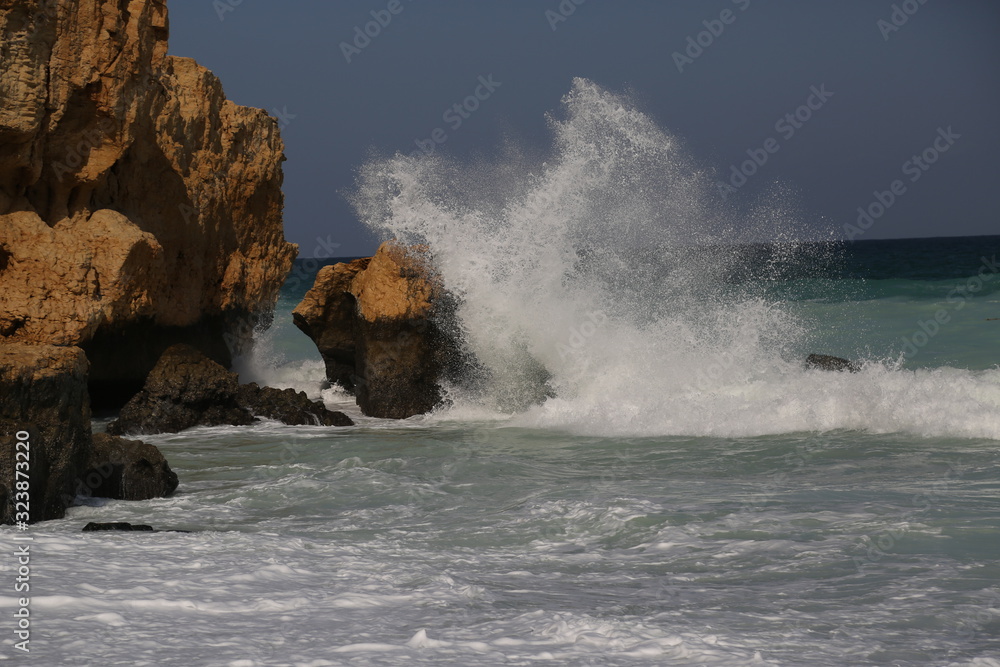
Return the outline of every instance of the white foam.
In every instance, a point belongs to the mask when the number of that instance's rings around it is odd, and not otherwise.
[[[804,233],[778,197],[764,208],[736,213],[720,199],[712,178],[679,151],[678,142],[623,99],[579,78],[563,101],[564,119],[551,121],[555,144],[546,162],[533,163],[511,150],[491,164],[464,165],[436,157],[396,156],[364,167],[354,202],[363,221],[383,234],[430,245],[437,269],[460,303],[457,313],[464,342],[483,370],[450,390],[450,418],[462,419],[482,409],[494,415],[517,414],[512,425],[556,427],[607,435],[698,435],[737,436],[844,429],[1000,439],[1000,374],[944,369],[931,372],[900,371],[876,363],[857,375],[804,369],[810,331],[784,304],[765,299],[762,287],[728,285],[723,276],[746,261],[738,250],[705,252],[696,245],[799,239]]]

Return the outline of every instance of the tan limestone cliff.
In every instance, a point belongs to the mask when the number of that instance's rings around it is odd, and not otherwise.
[[[246,323],[270,312],[297,250],[284,240],[281,215],[283,146],[276,121],[261,110],[241,107],[226,99],[218,78],[192,60],[167,55],[167,10],[163,0],[0,0],[0,325],[0,336],[10,341],[82,346],[91,362],[91,383],[140,382],[163,350],[172,343],[189,342],[225,363],[226,341],[237,344],[253,328]]]

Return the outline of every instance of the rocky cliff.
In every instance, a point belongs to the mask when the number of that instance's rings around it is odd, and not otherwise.
[[[455,337],[449,334],[449,300],[427,259],[425,248],[401,246],[389,241],[381,246],[373,257],[321,268],[312,288],[293,312],[294,323],[315,342],[325,362],[328,379],[355,393],[359,407],[367,416],[403,418],[429,411],[442,399],[440,382],[458,362]]]
[[[23,511],[31,522],[62,517],[66,506],[75,497],[80,475],[86,467],[91,443],[90,409],[86,391],[87,359],[80,348],[21,344],[0,344],[0,523],[13,523]]]
[[[218,78],[192,60],[167,55],[167,12],[164,0],[0,0],[0,336],[11,341],[83,347],[89,360],[92,400],[122,403],[138,388],[165,348],[186,341],[226,365],[230,347],[239,347],[249,336],[257,319],[268,316],[295,254],[295,246],[284,241],[281,217],[283,148],[276,121],[261,110],[241,107],[226,99]]]

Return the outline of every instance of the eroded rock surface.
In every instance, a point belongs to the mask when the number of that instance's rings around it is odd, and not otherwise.
[[[176,432],[196,426],[245,425],[253,423],[253,415],[236,403],[238,376],[205,356],[189,345],[179,344],[167,349],[148,376],[142,390],[126,403],[117,419],[108,425],[108,432],[115,435],[171,432]]]
[[[278,420],[286,424],[297,425],[351,426],[355,423],[342,412],[330,410],[323,405],[309,399],[304,392],[288,388],[282,390],[270,387],[261,387],[252,382],[238,386],[237,401],[240,406],[245,408],[255,416]]]
[[[169,497],[178,487],[178,477],[171,469],[163,455],[155,446],[136,440],[130,440],[104,433],[95,433],[93,437],[87,470],[83,477],[92,496],[124,500],[146,500],[158,497]]]
[[[168,15],[163,0],[61,0],[57,1],[9,0],[0,4],[0,246],[0,335],[12,341],[83,347],[91,361],[90,382],[111,392],[116,384],[139,385],[166,346],[187,341],[228,366],[228,349],[245,343],[259,318],[268,316],[296,252],[294,245],[284,242],[281,217],[283,148],[276,121],[262,110],[242,107],[226,100],[219,79],[192,60],[167,55]]]
[[[355,362],[357,329],[355,316],[356,298],[351,292],[351,286],[357,274],[367,268],[372,258],[363,258],[347,263],[340,263],[320,268],[313,286],[293,312],[293,320],[296,326],[316,343],[325,364],[327,379],[349,390],[354,391],[356,373]]]
[[[391,418],[403,418],[429,411],[441,401],[441,382],[455,353],[454,340],[443,331],[446,296],[428,261],[425,248],[400,246],[392,241],[383,244],[372,258],[323,268],[318,275],[314,285],[293,313],[295,324],[315,341],[326,363],[328,379],[355,393],[358,404],[366,415]]]
[[[108,432],[114,435],[175,432],[196,426],[244,425],[254,423],[256,415],[277,419],[292,424],[317,424],[343,426],[354,424],[344,413],[330,411],[324,406],[309,400],[303,392],[283,391],[254,384],[240,386],[237,374],[226,369],[191,346],[179,344],[167,349],[148,376],[142,390],[126,403],[117,419],[108,425]]]
[[[87,394],[87,359],[80,348],[10,343],[0,343],[0,523],[13,523],[17,514],[25,505],[18,507],[17,502],[27,500],[31,522],[64,517],[66,508],[75,496],[76,479],[86,464],[90,445],[90,409]],[[26,481],[29,498],[18,497],[19,485]],[[28,479],[17,475],[17,469],[28,474]]]

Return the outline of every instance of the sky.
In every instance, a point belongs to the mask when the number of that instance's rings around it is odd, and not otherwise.
[[[508,136],[543,150],[552,142],[544,114],[557,110],[574,77],[584,77],[615,93],[625,93],[699,163],[715,170],[737,204],[770,191],[776,182],[793,191],[804,226],[850,240],[1000,234],[1000,4],[994,0],[659,0],[168,0],[171,54],[193,58],[219,76],[229,100],[267,110],[278,118],[286,148],[284,178],[286,239],[300,244],[300,258],[372,255],[379,241],[358,219],[348,200],[359,168],[372,156],[414,152],[420,144],[458,159],[495,154]]]

